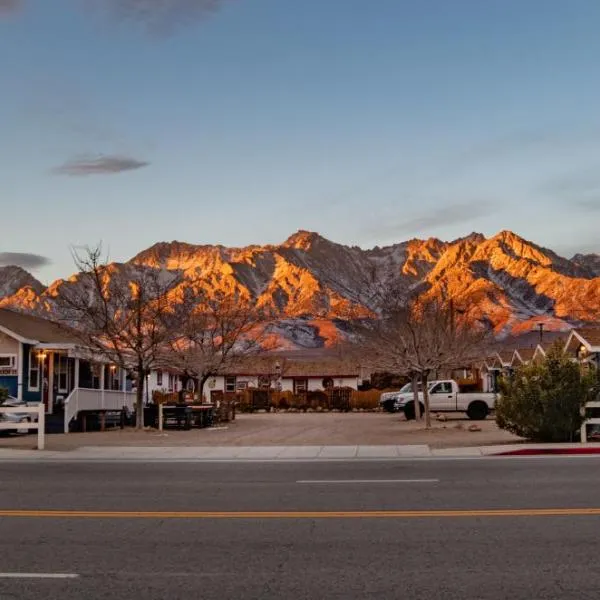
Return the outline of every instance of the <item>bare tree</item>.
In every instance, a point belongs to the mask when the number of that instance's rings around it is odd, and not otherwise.
[[[481,358],[489,334],[485,328],[470,325],[465,319],[457,318],[457,311],[452,302],[444,303],[434,300],[416,300],[404,306],[392,293],[382,306],[380,319],[362,326],[358,338],[362,351],[368,353],[372,365],[378,369],[410,377],[413,385],[415,417],[420,419],[420,406],[418,394],[418,385],[422,388],[425,421],[427,429],[431,426],[428,389],[428,379],[431,374],[446,370],[451,370],[473,363]]]
[[[239,363],[243,358],[262,352],[266,320],[265,315],[255,307],[251,300],[222,294],[215,297],[200,299],[190,296],[175,308],[173,315],[176,324],[169,328],[178,333],[170,342],[169,364],[181,371],[186,378],[197,378],[199,382],[199,398],[203,397],[204,385],[208,379]]]
[[[177,271],[168,271],[140,265],[125,264],[121,265],[109,264],[103,259],[102,246],[73,250],[74,263],[80,272],[75,281],[63,282],[56,299],[61,318],[75,328],[83,344],[97,355],[125,370],[137,382],[136,393],[136,423],[138,429],[143,427],[143,415],[144,385],[149,372],[160,364],[164,350],[168,347],[174,334],[173,310],[170,293],[181,277]]]

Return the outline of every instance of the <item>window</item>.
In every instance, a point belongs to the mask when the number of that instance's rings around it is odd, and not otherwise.
[[[294,382],[294,394],[299,394],[306,393],[308,388],[308,380],[306,379],[295,379]]]
[[[168,387],[169,391],[174,392],[178,391],[177,388],[177,376],[173,374],[169,373],[169,380]]]
[[[226,377],[225,378],[225,392],[232,393],[236,392],[236,377],[234,376],[228,376]]]
[[[261,389],[269,389],[271,386],[271,377],[267,375],[260,375],[257,380],[258,386]]]
[[[29,368],[28,387],[30,391],[39,391],[40,377],[40,359],[38,355],[32,350],[30,350],[29,357]]]
[[[56,380],[57,378],[58,391],[62,393],[68,392],[69,382],[69,368],[70,366],[68,358],[66,355],[57,355],[56,366]]]
[[[106,369],[105,380],[105,388],[110,390],[119,391],[121,387],[120,380],[121,382],[121,371],[116,365],[112,364],[113,365],[107,365]]]
[[[0,375],[18,375],[17,366],[17,355],[0,355]]]
[[[334,382],[332,378],[330,377],[325,377],[322,382],[322,386],[324,390],[330,389],[334,387]]]
[[[162,386],[163,384],[163,372],[161,371],[157,371],[156,374],[156,385],[158,386]]]
[[[432,394],[447,394],[452,393],[452,389],[451,384],[450,382],[439,382],[431,391]]]

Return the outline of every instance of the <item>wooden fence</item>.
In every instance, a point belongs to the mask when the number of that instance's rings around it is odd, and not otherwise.
[[[320,411],[337,410],[341,411],[362,410],[374,410],[379,408],[379,400],[382,390],[357,391],[350,388],[332,388],[325,391],[312,391],[300,394],[294,394],[290,392],[279,392],[272,390],[246,390],[235,395],[239,410],[246,412],[251,412],[262,409],[271,410],[294,410],[305,411],[309,410]]]
[[[210,402],[218,409],[217,414],[225,413],[221,420],[227,420],[225,414],[229,414],[232,403],[236,403],[238,410],[244,412],[251,412],[259,410],[294,410],[305,411],[309,410],[321,411],[336,410],[345,411],[360,410],[371,411],[379,408],[379,399],[382,393],[390,390],[377,390],[359,391],[345,387],[335,387],[328,390],[318,391],[310,391],[302,394],[250,388],[246,390],[234,393],[226,393],[219,391],[211,391]],[[163,393],[155,391],[152,398],[155,403],[174,404],[178,403],[180,398],[179,393]]]

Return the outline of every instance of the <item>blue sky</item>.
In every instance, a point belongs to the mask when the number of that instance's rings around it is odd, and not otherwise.
[[[456,238],[475,230],[490,235],[507,228],[568,255],[578,251],[600,251],[597,227],[600,210],[600,35],[600,3],[595,0],[418,0],[170,0],[169,12],[123,17],[132,0],[0,0],[0,191],[4,216],[0,252],[22,252],[46,256],[52,263],[32,270],[44,282],[73,272],[69,246],[104,242],[113,260],[125,260],[155,242],[169,240],[232,245],[280,242],[297,229],[315,230],[335,241],[368,247],[419,237]],[[214,7],[210,13],[191,9],[207,3]]]

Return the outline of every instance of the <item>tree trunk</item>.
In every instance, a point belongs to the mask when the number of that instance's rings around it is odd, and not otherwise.
[[[200,403],[203,403],[203,393],[205,384],[208,379],[209,379],[210,375],[201,375],[199,378],[199,399]],[[210,398],[208,398],[206,402],[210,402]]]
[[[422,418],[421,412],[418,388],[419,377],[418,373],[414,373],[411,378],[412,388],[414,401],[415,411],[415,421],[421,421],[421,416]]]
[[[431,429],[431,418],[429,402],[428,385],[428,372],[421,372],[421,380],[423,391],[423,398],[425,417],[425,425],[426,429]]]
[[[138,365],[138,384],[136,390],[136,429],[141,430],[144,426],[144,388],[147,382],[146,381],[145,373],[143,367]]]

